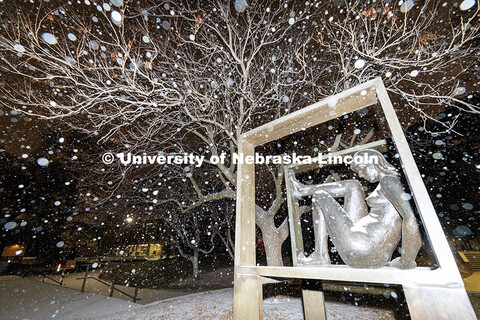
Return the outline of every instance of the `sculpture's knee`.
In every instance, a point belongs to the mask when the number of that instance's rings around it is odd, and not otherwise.
[[[347,185],[346,186],[348,190],[357,191],[362,191],[363,189],[362,184],[357,180],[347,180],[345,181]]]
[[[337,201],[327,192],[323,190],[318,190],[313,193],[312,201],[313,203],[318,205],[321,204],[331,204],[333,200],[333,202],[337,203]]]
[[[324,191],[320,191],[320,192],[314,194],[312,198],[312,206],[316,207],[318,209],[322,210],[325,215],[326,213],[329,217],[331,212],[337,212],[338,210],[342,210],[341,206],[334,197],[333,197],[328,193]]]

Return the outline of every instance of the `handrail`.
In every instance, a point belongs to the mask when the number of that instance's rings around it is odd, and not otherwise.
[[[89,276],[88,275],[88,269],[87,269],[84,277],[76,278],[78,280],[84,279],[81,291],[83,293],[85,290],[85,284],[87,279],[93,279],[105,285],[110,286],[109,295],[111,297],[112,297],[115,290],[123,294],[132,299],[134,303],[135,303],[141,299],[137,297],[138,293],[138,287],[135,287],[134,295],[133,296],[129,294],[124,291],[117,288],[115,288],[115,284],[113,281],[110,284],[106,282],[95,277]]]
[[[110,287],[109,292],[109,296],[112,297],[115,290],[132,299],[133,302],[135,303],[141,299],[137,297],[138,295],[138,287],[134,287],[135,289],[133,296],[129,294],[124,291],[119,289],[115,287],[115,284],[113,280],[112,283],[110,283],[106,282],[95,277],[89,276],[88,275],[88,267],[86,268],[84,277],[75,278],[77,279],[75,280],[79,280],[83,279],[82,287],[81,288],[81,292],[84,293],[85,291],[86,280],[89,279],[93,279],[105,285]],[[46,278],[60,285],[61,286],[63,286],[64,274],[63,272],[62,272],[60,281],[59,281],[44,274],[43,277],[42,281],[44,282]]]
[[[42,282],[45,282],[45,278],[46,278],[54,282],[59,284],[61,287],[63,284],[64,275],[62,272],[61,276],[60,281],[58,281],[50,277],[45,274],[43,276]]]

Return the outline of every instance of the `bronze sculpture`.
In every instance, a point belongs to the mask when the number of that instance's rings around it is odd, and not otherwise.
[[[390,266],[405,269],[411,269],[416,267],[415,259],[422,243],[421,237],[413,211],[408,201],[408,194],[405,193],[395,168],[387,162],[381,153],[375,150],[368,149],[357,152],[354,157],[377,157],[379,163],[352,163],[351,168],[358,176],[378,185],[366,199],[361,183],[356,179],[313,185],[306,185],[297,181],[292,171],[289,176],[291,182],[293,196],[299,198],[306,196],[312,196],[312,215],[314,222],[316,249],[307,259],[302,253],[298,260],[300,264],[326,264],[330,263],[327,247],[327,232],[344,262],[349,266],[356,268],[377,268],[385,266]],[[400,250],[401,256],[391,261],[392,255],[400,240],[402,241]],[[344,198],[344,206],[340,205],[335,198]]]

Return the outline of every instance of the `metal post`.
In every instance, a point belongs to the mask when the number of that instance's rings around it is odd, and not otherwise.
[[[88,264],[85,271],[84,279],[82,285],[81,292],[83,293],[85,291],[85,287],[88,275]]]
[[[112,297],[113,297],[114,287],[115,278],[112,278],[112,282],[110,286],[109,292],[109,296]]]
[[[134,297],[133,298],[133,302],[135,303],[137,302],[138,288],[139,287],[135,287]]]

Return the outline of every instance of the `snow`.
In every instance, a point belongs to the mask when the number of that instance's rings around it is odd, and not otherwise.
[[[142,41],[146,43],[149,43],[150,42],[150,38],[146,35],[142,36]]]
[[[458,87],[455,91],[455,93],[453,94],[457,95],[461,95],[465,93],[466,92],[466,88],[464,87]]]
[[[234,4],[235,8],[238,12],[244,12],[246,10],[247,4],[245,0],[236,0]]]
[[[94,40],[90,40],[88,43],[89,47],[94,50],[98,50],[99,49],[99,45],[98,42]]]
[[[295,23],[295,18],[291,17],[292,18],[289,18],[288,22],[291,26],[292,25]]]
[[[401,4],[400,11],[404,13],[405,13],[412,9],[413,8],[415,4],[413,0],[407,0]]]
[[[373,217],[369,215],[366,216],[357,221],[350,229],[353,232],[361,232],[367,234],[369,234],[368,233],[366,229],[367,226],[373,223],[377,223],[379,221]]]
[[[122,16],[118,11],[114,10],[111,13],[111,18],[114,23],[119,24],[122,22]]]
[[[71,57],[67,56],[66,58],[65,56],[65,60],[71,65],[75,65],[76,61]]]
[[[338,100],[334,98],[330,98],[328,101],[328,106],[332,108],[336,106],[338,102]]]
[[[408,201],[412,199],[412,195],[409,193],[405,193],[405,192],[401,194],[400,197],[404,200]]]
[[[467,210],[471,210],[473,209],[473,205],[469,203],[464,203],[462,206],[463,208]]]
[[[111,1],[112,5],[119,7],[123,5],[123,0],[111,0],[110,3]]]
[[[51,45],[57,44],[57,39],[53,34],[46,32],[41,35],[42,40]]]
[[[362,69],[365,65],[366,63],[364,59],[359,59],[355,61],[354,67],[357,69]]]
[[[465,11],[471,8],[475,5],[476,1],[474,0],[467,0],[463,1],[460,5],[460,9],[463,11]]]
[[[229,288],[184,296],[151,303],[142,307],[107,315],[103,315],[102,319],[108,320],[119,319],[197,319],[233,319],[233,289]],[[276,296],[264,300],[263,307],[265,320],[278,320],[282,319],[295,320],[304,320],[302,301],[300,298],[284,296]],[[327,301],[326,305],[327,313],[327,319],[360,320],[379,319],[380,314],[382,319],[395,319],[394,314],[391,310],[367,308],[340,303]]]
[[[162,27],[167,30],[169,30],[171,26],[169,22],[167,21],[163,21],[162,23]]]
[[[68,39],[72,41],[76,41],[77,39],[77,37],[72,33],[68,33],[67,36]]]
[[[472,234],[472,230],[467,226],[463,225],[459,225],[455,230],[454,228],[453,233],[456,237],[457,236],[463,237],[468,236]]]
[[[43,166],[43,167],[48,165],[49,164],[49,160],[48,160],[45,158],[42,157],[37,159],[37,163],[41,166]]]
[[[14,50],[15,50],[20,53],[26,52],[25,51],[25,49],[22,45],[18,44],[14,44],[13,46]]]
[[[17,225],[16,222],[13,221],[9,221],[11,222],[7,222],[4,226],[5,231],[6,230],[10,230],[14,229]]]
[[[101,319],[103,314],[109,314],[115,312],[126,312],[138,306],[137,304],[115,298],[111,298],[93,293],[82,293],[79,291],[43,282],[30,279],[25,279],[15,276],[0,276],[0,307],[2,311],[2,319],[28,319],[32,320],[37,319],[83,319],[88,318],[97,319]]]
[[[443,154],[439,152],[437,152],[432,155],[433,158],[438,160],[443,159]]]

